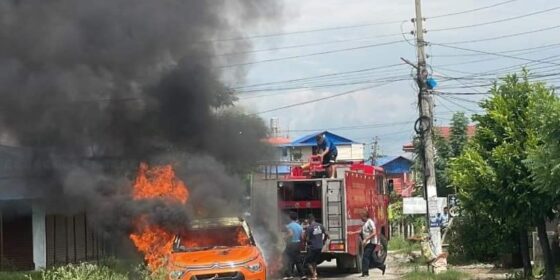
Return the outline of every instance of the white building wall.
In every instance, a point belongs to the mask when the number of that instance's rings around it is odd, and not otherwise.
[[[353,144],[349,145],[337,145],[338,155],[337,160],[364,160],[364,144]],[[277,148],[275,152],[275,159],[285,161],[295,161],[291,155],[297,152],[297,151],[301,151],[302,156],[300,160],[306,162],[312,154],[312,147],[308,146],[304,147],[291,147],[287,148],[287,156],[282,156],[282,148]]]
[[[33,253],[33,259],[36,271],[46,267],[46,238],[45,215],[45,211],[42,205],[36,202],[34,202],[32,206],[32,231]]]
[[[357,160],[363,160],[365,159],[364,148],[365,145],[363,144],[353,144],[351,145],[352,153],[352,159]]]
[[[349,145],[343,145],[337,146],[338,152],[338,159],[341,160],[363,160],[364,158],[364,145],[362,144],[353,144]]]

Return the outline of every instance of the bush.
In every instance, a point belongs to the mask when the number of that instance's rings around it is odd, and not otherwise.
[[[5,280],[26,280],[30,279],[35,280],[40,280],[41,274],[40,272],[0,272],[0,279]]]
[[[389,241],[388,246],[388,250],[395,251],[402,251],[406,253],[409,253],[415,250],[420,250],[420,245],[417,243],[413,243],[405,239],[401,236],[397,236],[392,238]]]
[[[0,279],[13,280],[126,280],[130,279],[145,280],[162,280],[166,279],[166,273],[162,271],[155,273],[150,272],[145,266],[137,266],[133,268],[127,264],[126,265],[129,269],[124,271],[125,266],[114,262],[110,262],[113,266],[90,264],[90,263],[73,264],[52,268],[38,272],[25,273],[15,272],[6,273],[4,274],[0,273]]]
[[[76,265],[71,264],[43,271],[40,279],[45,280],[115,280],[128,280],[127,275],[121,274],[114,271],[105,266],[98,266],[93,264],[84,263]],[[32,279],[30,276],[28,279]]]
[[[467,262],[472,261],[488,263],[494,263],[499,261],[501,256],[517,252],[518,244],[514,241],[518,240],[513,234],[504,229],[504,227],[490,220],[484,215],[478,215],[475,213],[469,213],[464,211],[461,216],[455,217],[449,233],[449,246],[450,260],[457,260],[461,262]]]
[[[451,270],[449,270],[439,274],[435,274],[430,272],[420,272],[416,271],[407,273],[403,278],[409,280],[460,280],[471,279],[470,275],[462,272]]]

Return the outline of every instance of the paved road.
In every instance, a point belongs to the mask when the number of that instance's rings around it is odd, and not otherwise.
[[[370,277],[365,279],[385,279],[390,280],[397,279],[401,279],[404,272],[399,266],[396,258],[390,254],[387,258],[386,262],[387,268],[384,276],[379,269],[370,269]],[[320,279],[362,279],[359,273],[357,274],[341,273],[336,270],[336,263],[334,260],[331,262],[325,262],[319,266],[318,274]]]
[[[366,278],[361,278],[361,273],[342,273],[336,270],[336,261],[322,263],[318,268],[319,279],[374,279],[393,280],[402,279],[402,276],[411,268],[405,264],[407,262],[407,258],[400,255],[389,252],[389,254],[385,263],[387,265],[387,269],[385,271],[385,275],[381,275],[381,270],[377,269],[371,269],[369,272],[370,277]]]

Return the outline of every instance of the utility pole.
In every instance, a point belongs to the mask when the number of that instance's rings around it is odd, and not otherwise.
[[[375,162],[377,158],[378,154],[378,138],[376,135],[373,140],[371,150],[371,155],[372,165],[375,165]]]
[[[438,212],[437,201],[437,195],[435,171],[434,160],[434,151],[432,135],[433,123],[433,98],[427,86],[428,71],[426,65],[426,60],[424,35],[422,11],[421,6],[421,0],[415,0],[416,16],[414,21],[416,25],[417,53],[418,57],[417,68],[417,82],[419,87],[418,102],[420,116],[415,125],[415,131],[419,134],[422,145],[422,150],[421,155],[423,166],[423,178],[424,192],[427,204],[427,226],[432,243],[434,254],[439,255],[442,251],[440,226],[431,221],[435,221]]]

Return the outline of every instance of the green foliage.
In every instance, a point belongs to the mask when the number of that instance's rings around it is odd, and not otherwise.
[[[416,271],[407,273],[403,278],[409,280],[459,280],[472,279],[471,276],[463,272],[452,270],[448,270],[442,273],[436,274],[429,272],[422,272]]]
[[[436,152],[434,165],[435,165],[436,180],[436,184],[438,196],[445,197],[449,194],[454,193],[454,191],[451,187],[450,181],[446,172],[446,170],[449,160],[450,150],[450,146],[447,140],[443,138],[440,134],[436,132],[433,136],[434,145]]]
[[[402,197],[395,195],[391,195],[390,199],[390,203],[388,207],[388,212],[390,213],[389,217],[389,221],[392,223],[401,221],[404,217],[403,212],[403,202]]]
[[[446,196],[455,193],[455,191],[451,183],[450,177],[447,171],[449,164],[451,158],[459,155],[468,142],[467,131],[467,127],[469,120],[463,112],[458,112],[453,115],[451,125],[451,133],[448,140],[446,139],[434,128],[432,137],[434,147],[436,151],[434,165],[435,165],[436,181],[438,196]],[[414,142],[416,153],[418,155],[422,155],[421,151],[423,148],[419,139],[415,139]],[[415,170],[422,171],[422,160],[421,156],[418,156],[415,163]],[[421,177],[423,173],[419,172],[418,173]]]
[[[41,280],[99,280],[103,279],[110,280],[124,280],[128,279],[127,275],[120,274],[113,271],[107,267],[94,265],[95,264],[81,263],[83,264],[74,265],[70,264],[70,265],[61,266],[56,268],[43,271],[41,275]]]
[[[541,83],[533,83],[528,80],[528,73],[524,71],[522,79],[515,75],[509,75],[499,84],[495,84],[491,91],[491,97],[480,104],[486,114],[473,116],[473,120],[478,123],[476,135],[459,156],[452,160],[449,169],[450,178],[453,185],[457,187],[463,208],[464,221],[457,226],[458,235],[455,251],[489,260],[496,258],[499,253],[508,253],[507,238],[512,239],[513,233],[528,227],[552,214],[552,206],[555,201],[549,196],[540,191],[541,185],[534,180],[532,171],[527,167],[527,162],[533,163],[532,167],[544,169],[535,163],[540,158],[534,153],[533,159],[529,152],[534,152],[540,138],[535,122],[543,119],[547,112],[534,110],[551,100],[550,94]],[[484,244],[484,246],[474,246],[473,244]]]
[[[167,275],[164,270],[153,273],[144,266],[136,266],[132,267],[128,264],[113,262],[108,266],[88,263],[72,264],[56,267],[41,271],[35,272],[8,272],[0,273],[0,279],[13,280],[126,280],[130,279],[145,280],[165,280]]]
[[[466,212],[461,216],[455,218],[449,234],[449,263],[457,264],[466,263],[473,261],[485,263],[490,263],[496,261],[503,254],[516,252],[518,248],[515,236],[510,232],[501,227],[497,227],[495,222],[489,219],[488,215],[470,212]]]
[[[388,250],[393,251],[399,251],[407,253],[409,253],[413,251],[418,251],[420,250],[420,246],[418,243],[414,243],[407,240],[403,237],[401,236],[395,236],[397,237],[392,237],[388,244]]]
[[[526,164],[532,172],[536,185],[537,190],[556,198],[560,197],[560,190],[557,183],[560,179],[560,100],[555,96],[553,91],[549,90],[542,84],[535,85],[535,90],[539,95],[541,102],[536,102],[531,104],[532,109],[531,114],[532,126],[536,132],[534,137],[530,140],[532,144]]]
[[[463,112],[458,112],[453,115],[451,123],[451,133],[449,141],[449,157],[456,157],[460,155],[468,141],[467,128],[469,121],[468,116],[467,118]]]
[[[5,280],[26,280],[30,279],[33,280],[37,280],[41,279],[41,273],[39,272],[0,272],[0,279]]]

